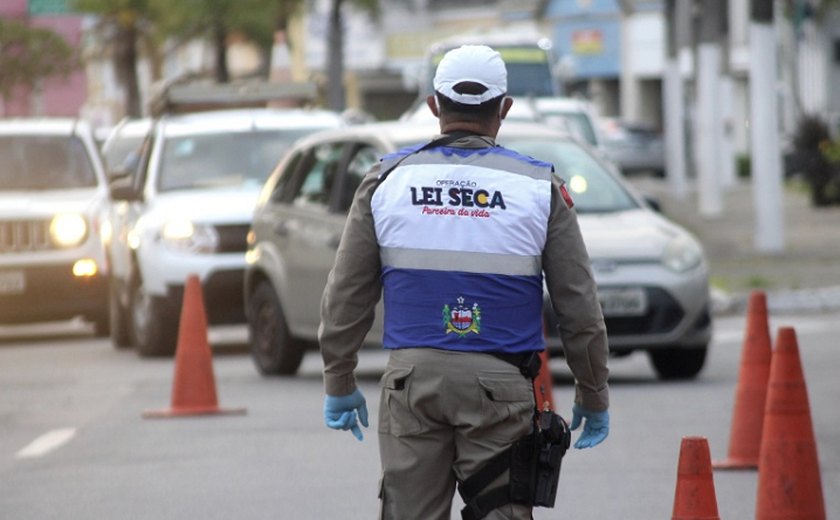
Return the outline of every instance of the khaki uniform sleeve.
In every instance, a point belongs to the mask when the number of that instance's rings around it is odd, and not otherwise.
[[[607,361],[609,354],[606,330],[588,255],[581,234],[576,213],[567,206],[560,191],[561,181],[555,178],[552,184],[552,198],[546,246],[543,255],[543,268],[549,296],[558,320],[566,361],[575,378],[575,403],[595,412],[605,410],[609,407],[608,373]]]
[[[363,180],[355,194],[338,249],[334,266],[330,273],[321,301],[320,315],[321,321],[318,335],[321,354],[324,362],[324,380],[325,390],[328,395],[342,396],[352,393],[356,388],[354,372],[358,359],[357,354],[373,322],[375,307],[381,296],[380,259],[371,208],[371,198],[378,182],[377,176],[379,169],[377,164]]]

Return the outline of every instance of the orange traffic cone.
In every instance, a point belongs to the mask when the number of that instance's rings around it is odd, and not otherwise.
[[[552,379],[547,352],[544,350],[540,353],[541,367],[537,376],[534,380],[534,390],[535,400],[537,407],[540,411],[552,411],[555,409],[553,399]]]
[[[706,437],[684,437],[681,442],[674,504],[672,516],[672,520],[720,520],[717,504],[712,471],[709,446]]]
[[[170,409],[145,411],[143,417],[150,418],[218,414],[245,414],[245,408],[224,410],[219,408],[212,364],[212,355],[207,337],[207,321],[200,281],[196,275],[190,275],[187,280],[184,294],[175,359],[175,370]]]
[[[772,357],[761,445],[760,449],[756,520],[783,519],[825,520],[826,516],[817,451],[806,388],[795,331],[792,327],[781,327],[778,332]]]
[[[764,412],[772,352],[768,321],[766,295],[763,291],[752,291],[747,308],[747,326],[742,348],[737,389],[736,390],[728,455],[726,459],[714,462],[713,467],[717,469],[757,469],[761,441]]]

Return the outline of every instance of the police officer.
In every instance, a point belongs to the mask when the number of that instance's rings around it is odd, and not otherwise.
[[[319,339],[325,366],[325,421],[330,428],[350,431],[361,441],[361,425],[368,427],[368,409],[354,378],[358,350],[374,318],[374,308],[382,293],[385,307],[383,346],[391,352],[382,380],[378,424],[382,477],[380,487],[381,519],[449,519],[455,486],[477,472],[484,463],[533,430],[534,407],[533,382],[520,369],[523,360],[544,349],[542,315],[543,279],[559,321],[566,359],[577,381],[571,429],[584,425],[574,447],[587,448],[602,442],[608,433],[607,337],[588,258],[569,193],[550,165],[495,145],[495,138],[513,100],[505,96],[508,76],[501,56],[489,47],[472,45],[451,50],[441,60],[434,78],[435,95],[427,97],[428,107],[439,120],[442,136],[427,144],[386,157],[370,171],[357,190],[322,300]],[[440,212],[428,203],[441,193],[456,204],[469,200],[480,202],[484,212]],[[531,505],[509,502],[485,514],[488,519],[531,519]],[[510,474],[506,471],[491,484],[504,484]]]

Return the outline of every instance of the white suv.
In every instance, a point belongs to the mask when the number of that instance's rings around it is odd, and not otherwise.
[[[197,275],[201,280],[209,324],[244,323],[243,296],[246,239],[258,193],[280,157],[298,138],[317,130],[339,126],[342,118],[333,112],[292,109],[236,109],[164,116],[154,122],[140,152],[136,170],[129,176],[116,179],[111,183],[113,239],[108,247],[113,267],[111,309],[111,336],[115,347],[133,345],[141,356],[170,355],[175,351],[184,285],[188,276]]]
[[[108,271],[101,239],[101,224],[107,211],[107,192],[105,176],[90,125],[80,120],[57,118],[44,119],[12,119],[0,121],[0,324],[14,324],[63,320],[81,316],[94,323],[97,335],[108,335],[107,275]]]

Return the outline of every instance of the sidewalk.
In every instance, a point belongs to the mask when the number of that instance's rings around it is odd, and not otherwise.
[[[628,178],[640,193],[654,197],[660,202],[663,214],[691,231],[703,243],[710,265],[715,310],[717,314],[738,313],[744,311],[749,291],[759,289],[767,291],[769,309],[780,312],[814,312],[840,310],[840,206],[816,208],[810,204],[809,193],[804,185],[788,184],[784,190],[784,251],[777,254],[757,253],[754,243],[754,216],[752,186],[748,181],[740,181],[734,186],[724,190],[724,209],[721,216],[712,219],[699,215],[696,187],[691,185],[683,201],[671,194],[667,181],[644,176]]]

